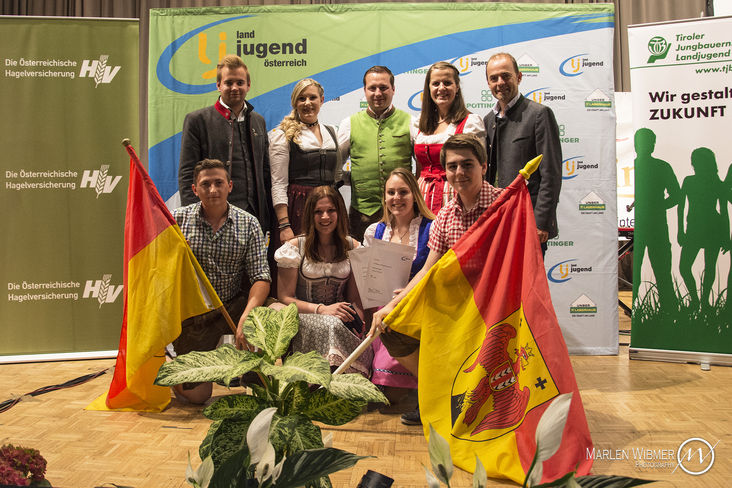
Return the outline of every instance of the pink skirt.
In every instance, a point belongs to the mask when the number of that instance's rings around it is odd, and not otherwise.
[[[371,380],[374,384],[395,387],[417,389],[418,379],[402,366],[395,359],[391,357],[378,336],[372,343],[374,356],[372,364],[372,375]]]

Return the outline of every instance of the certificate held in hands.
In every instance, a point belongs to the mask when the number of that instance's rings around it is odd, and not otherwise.
[[[364,309],[384,306],[392,299],[394,290],[402,288],[408,283],[410,271],[415,252],[413,247],[372,238],[368,236],[365,241],[365,246],[351,250],[348,254],[355,279]]]

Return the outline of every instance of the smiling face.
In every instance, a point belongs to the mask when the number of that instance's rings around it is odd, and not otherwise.
[[[391,85],[389,73],[368,73],[365,78],[364,91],[367,103],[372,112],[378,115],[390,108],[394,94],[394,87]]]
[[[318,200],[314,209],[314,218],[315,228],[318,233],[325,234],[333,233],[336,229],[338,218],[338,213],[335,205],[329,197],[323,197]]]
[[[429,84],[430,96],[440,112],[447,112],[450,108],[455,99],[459,86],[459,81],[455,79],[453,71],[449,69],[435,69],[431,71]]]
[[[201,201],[203,208],[213,208],[222,205],[226,205],[227,199],[233,188],[233,182],[228,179],[228,175],[225,169],[221,168],[213,168],[211,169],[205,169],[200,171],[193,187],[193,192]]]
[[[516,70],[510,57],[504,56],[496,56],[487,63],[486,68],[486,78],[491,92],[501,105],[505,107],[518,94],[519,88],[519,84],[522,78],[521,72]]]
[[[481,163],[471,149],[448,149],[445,154],[445,167],[447,180],[454,189],[465,201],[466,197],[473,198],[481,189],[483,178],[487,170],[487,163]]]
[[[250,88],[250,84],[247,80],[247,69],[240,67],[234,69],[224,66],[221,70],[221,80],[217,82],[217,88],[220,93],[222,101],[235,112],[238,113],[243,106],[247,94]]]
[[[324,101],[324,97],[320,95],[318,88],[314,85],[310,85],[301,91],[295,101],[295,109],[301,122],[308,124],[315,123],[318,119],[318,116],[321,106]]]
[[[411,221],[415,217],[414,206],[414,196],[406,182],[399,175],[392,175],[387,181],[385,185],[385,204],[390,214],[398,219],[403,217]]]

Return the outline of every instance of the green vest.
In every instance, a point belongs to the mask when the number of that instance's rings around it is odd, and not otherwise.
[[[351,206],[365,215],[372,215],[381,209],[383,188],[390,172],[399,166],[411,170],[412,145],[410,135],[411,116],[403,111],[396,109],[387,119],[378,120],[373,118],[364,110],[351,116],[350,148],[351,168]]]

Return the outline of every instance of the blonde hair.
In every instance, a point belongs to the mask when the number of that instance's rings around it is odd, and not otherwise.
[[[291,96],[291,101],[292,111],[284,117],[279,126],[284,133],[287,141],[293,141],[299,144],[300,140],[301,130],[300,119],[296,109],[296,104],[297,100],[304,90],[311,86],[315,86],[318,90],[319,94],[322,98],[324,94],[324,89],[318,82],[310,78],[306,78],[298,82],[294,87]]]
[[[393,176],[397,176],[405,182],[409,189],[413,197],[413,208],[415,215],[419,215],[430,220],[434,220],[435,216],[427,206],[419,189],[418,183],[415,177],[411,171],[407,169],[399,167],[391,171],[387,181]],[[386,204],[386,184],[382,193],[382,200],[383,216],[381,221],[394,227],[395,223],[393,217]]]
[[[232,71],[241,68],[245,68],[246,74],[247,84],[251,84],[250,76],[249,71],[246,65],[242,59],[236,55],[231,54],[225,56],[221,59],[217,65],[217,82],[220,83],[222,79],[222,69],[225,67]]]

